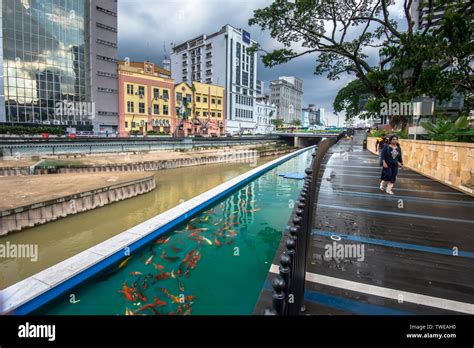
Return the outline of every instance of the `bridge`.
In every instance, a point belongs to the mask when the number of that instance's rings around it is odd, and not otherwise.
[[[472,232],[474,224],[474,198],[412,171],[404,170],[399,173],[393,197],[379,190],[380,167],[376,156],[361,148],[365,134],[359,133],[352,139],[345,139],[330,148],[319,164],[319,174],[307,179],[288,226],[286,236],[281,242],[254,314],[302,314],[323,315],[332,314],[412,315],[474,314],[474,279],[471,274],[474,267],[474,236]],[[329,252],[335,245],[342,250],[357,251],[350,257]],[[292,310],[288,294],[300,294]],[[298,246],[302,239],[305,243]]]
[[[297,148],[302,148],[310,146],[319,144],[323,138],[337,138],[339,135],[339,133],[300,133],[297,132],[293,133],[275,133],[279,138],[284,140],[289,143],[289,145],[293,146]]]

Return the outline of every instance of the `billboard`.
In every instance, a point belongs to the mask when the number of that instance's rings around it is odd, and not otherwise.
[[[248,44],[252,43],[250,41],[250,33],[249,33],[244,30],[242,30],[242,38],[243,42]]]

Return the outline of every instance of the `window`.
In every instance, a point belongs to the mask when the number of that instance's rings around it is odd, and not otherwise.
[[[145,113],[145,104],[143,103],[139,103],[139,113]]]
[[[163,107],[163,113],[164,115],[168,115],[168,107],[169,106],[165,105]]]
[[[164,100],[168,100],[169,99],[168,90],[163,90],[163,98]]]
[[[215,112],[211,112],[211,116],[214,117],[215,117]]]
[[[196,101],[199,102],[201,101],[201,97],[200,96],[196,96]]]
[[[159,115],[159,106],[158,104],[154,104],[154,112],[152,112],[156,115]]]
[[[145,87],[143,86],[139,86],[138,89],[138,93],[140,96],[144,96],[145,94]]]
[[[221,105],[222,104],[222,100],[220,99],[217,100],[218,105]]]
[[[153,93],[153,97],[156,99],[160,98],[159,97],[159,90],[158,88],[154,88]]]
[[[212,104],[216,104],[216,99],[214,98],[212,98],[211,101]]]
[[[182,102],[182,93],[177,93],[177,100],[178,102]]]
[[[203,102],[206,103],[207,103],[207,97],[203,97]]]
[[[128,123],[129,122],[125,121],[125,128],[128,128]]]
[[[133,94],[134,92],[133,90],[135,89],[133,88],[134,86],[130,84],[127,84],[127,94]]]
[[[203,113],[203,117],[204,115],[206,117],[208,114],[208,112],[204,111]]]
[[[200,115],[200,111],[196,111],[196,116],[199,117]]]
[[[191,97],[192,99],[191,94],[186,94],[186,101],[187,103],[191,103]]]
[[[127,104],[127,112],[129,113],[133,113],[134,111],[134,102],[130,101],[128,101]]]
[[[221,113],[220,112],[217,114],[219,118],[221,117]]]

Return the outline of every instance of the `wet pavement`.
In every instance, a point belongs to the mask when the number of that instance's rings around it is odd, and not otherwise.
[[[305,315],[384,315],[474,314],[474,198],[428,178],[409,170],[400,170],[393,196],[379,190],[381,168],[377,156],[361,148],[365,134],[359,133],[352,139],[344,139],[330,149],[324,160],[319,177],[320,188],[308,253],[305,293]],[[261,314],[271,304],[271,282],[276,275],[270,272],[254,313]],[[277,269],[279,250],[273,262],[273,272]]]
[[[306,282],[305,293],[307,314],[409,314],[447,314],[472,313],[474,300],[474,198],[409,170],[400,170],[394,189],[395,195],[391,196],[379,189],[381,168],[378,163],[378,157],[362,149],[363,134],[357,134],[353,139],[341,141],[330,150],[324,161],[324,171],[320,175],[320,190],[311,244],[308,253],[307,273],[311,273]]]

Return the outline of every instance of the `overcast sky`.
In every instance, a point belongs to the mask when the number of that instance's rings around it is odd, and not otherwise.
[[[118,18],[119,28],[119,58],[129,57],[132,61],[150,60],[162,66],[164,45],[170,54],[172,43],[178,44],[202,34],[210,34],[216,32],[225,24],[229,24],[237,28],[243,28],[249,32],[252,38],[261,44],[267,51],[281,46],[257,26],[248,27],[248,19],[251,18],[255,9],[265,7],[270,4],[273,0],[118,0],[119,12]],[[335,125],[337,120],[332,111],[332,103],[339,89],[344,86],[355,77],[347,75],[336,81],[330,81],[324,76],[314,76],[315,60],[316,55],[306,55],[289,62],[272,68],[265,68],[259,59],[257,71],[258,79],[263,80],[268,87],[268,81],[276,79],[281,75],[296,76],[303,80],[304,95],[302,100],[305,108],[309,103],[314,104],[319,108],[324,108],[330,125]],[[369,53],[373,62],[377,61],[377,54],[375,50]],[[339,123],[342,127],[344,120],[344,115],[340,115]]]

